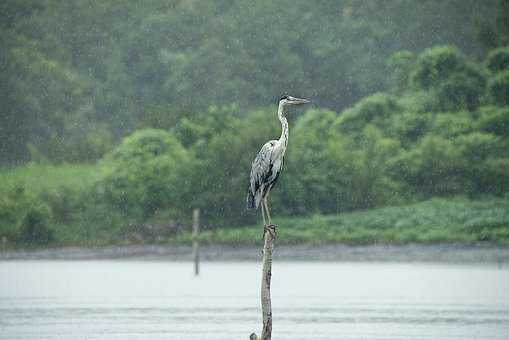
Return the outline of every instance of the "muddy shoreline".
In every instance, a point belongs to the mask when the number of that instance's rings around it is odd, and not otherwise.
[[[457,263],[486,263],[509,264],[509,247],[497,246],[484,244],[474,245],[457,245],[451,244],[429,245],[375,245],[359,246],[337,245],[324,245],[314,246],[298,245],[290,246],[286,245],[276,246],[274,259],[284,261],[354,261],[373,262],[381,261],[400,262],[434,262]],[[74,247],[39,250],[17,250],[0,252],[0,260],[83,260],[116,259],[181,261],[191,261],[191,246],[163,245],[129,245],[127,246],[111,246],[96,248],[84,248]],[[260,255],[260,247],[246,246],[204,245],[200,250],[202,261],[259,261]]]

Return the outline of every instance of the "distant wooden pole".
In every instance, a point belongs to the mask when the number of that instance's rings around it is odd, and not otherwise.
[[[276,236],[276,230],[274,225],[265,226],[262,268],[261,293],[262,314],[263,324],[261,337],[258,337],[255,332],[250,335],[250,340],[271,340],[272,328],[272,318],[271,297],[270,293],[271,279],[272,256],[274,243]]]
[[[196,276],[200,275],[199,274],[199,239],[198,241],[199,234],[199,209],[193,209],[192,224],[192,238],[193,242],[192,247],[192,251],[194,263],[194,271]]]

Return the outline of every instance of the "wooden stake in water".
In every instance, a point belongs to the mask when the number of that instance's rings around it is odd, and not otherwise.
[[[270,288],[272,272],[271,274],[273,246],[276,236],[276,227],[273,225],[265,226],[264,237],[263,257],[262,264],[261,297],[263,327],[261,337],[258,337],[255,332],[250,335],[250,340],[271,340],[272,326],[272,314]]]
[[[192,251],[194,263],[194,267],[195,275],[199,275],[199,243],[198,239],[199,235],[199,209],[193,209],[192,226],[192,238],[193,242],[192,247]]]

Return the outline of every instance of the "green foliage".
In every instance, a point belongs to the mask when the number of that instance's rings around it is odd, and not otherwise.
[[[336,123],[338,130],[343,133],[351,134],[360,133],[367,124],[372,124],[382,129],[386,128],[386,124],[390,116],[395,113],[401,111],[401,108],[393,97],[382,93],[378,93],[371,96],[364,98],[351,108],[346,110],[341,114]]]
[[[502,136],[509,137],[509,107],[484,107],[480,112],[480,116],[476,123],[478,129],[484,131],[493,133]]]
[[[489,93],[492,100],[496,105],[502,106],[509,105],[509,70],[508,70],[498,73],[490,79],[489,84]]]
[[[402,145],[408,147],[424,136],[430,129],[433,122],[432,114],[428,113],[417,113],[407,110],[391,116],[388,122],[387,132],[389,136],[397,140],[399,140]]]
[[[77,190],[84,190],[100,179],[105,169],[104,165],[76,164],[64,164],[56,165],[30,163],[21,167],[0,169],[0,196],[5,193],[23,188],[23,191],[27,190],[36,195],[49,191],[60,186],[63,186]]]
[[[509,202],[505,199],[486,198],[478,201],[458,198],[454,199],[435,199],[415,204],[374,209],[335,215],[315,215],[307,217],[275,218],[275,224],[287,226],[278,230],[278,241],[282,244],[322,244],[335,243],[360,244],[391,244],[453,242],[470,243],[489,241],[505,245],[509,243]],[[201,241],[206,243],[239,245],[240,244],[257,244],[261,242],[259,226],[238,228],[220,228],[209,231],[204,231],[201,235]],[[169,242],[190,242],[190,234],[184,233],[171,238]]]
[[[171,209],[176,212],[185,208],[184,202],[191,183],[186,173],[192,166],[192,158],[172,134],[163,130],[151,129],[141,130],[126,138],[121,143],[110,156],[111,168],[109,172],[102,181],[104,188],[106,200],[126,216],[139,219],[149,217],[162,208]]]
[[[62,165],[58,166],[50,165],[31,164],[27,166],[0,171],[0,236],[6,236],[8,241],[22,245],[44,245],[79,239],[80,243],[89,239],[82,234],[88,229],[95,227],[103,228],[103,232],[111,232],[118,224],[111,223],[115,213],[110,207],[106,214],[99,215],[97,211],[103,206],[99,197],[92,195],[94,183],[98,181],[104,170],[104,166],[92,165]],[[93,236],[95,242],[100,233]]]
[[[235,103],[245,112],[274,103],[274,99],[286,91],[311,98],[322,107],[334,108],[340,111],[366,96],[395,86],[394,93],[401,93],[406,87],[409,69],[414,68],[411,55],[427,47],[445,43],[455,44],[475,57],[481,56],[485,51],[475,29],[482,25],[496,46],[503,46],[507,4],[473,0],[427,1],[416,5],[404,0],[372,3],[349,0],[314,4],[307,1],[233,1],[215,0],[198,2],[150,0],[142,6],[130,1],[46,1],[6,0],[1,2],[0,51],[0,86],[0,164],[15,164],[29,160],[33,155],[51,162],[94,162],[123,137],[140,127],[173,128],[181,118],[204,112],[212,105],[222,107]],[[476,99],[458,84],[460,79],[448,86],[447,91],[460,92],[453,105],[475,105]],[[475,86],[468,75],[467,90]]]
[[[461,173],[463,166],[463,160],[460,153],[451,141],[438,136],[431,135],[427,135],[411,150],[401,153],[400,159],[395,163],[394,172],[395,178],[403,178],[417,192],[427,197],[431,197],[435,195],[449,195],[463,192],[463,185]]]
[[[311,98],[315,106],[300,116],[298,108],[290,111],[290,141],[284,173],[270,199],[276,215],[333,213],[398,204],[438,196],[465,195],[478,198],[487,193],[504,197],[509,189],[509,123],[507,25],[506,1],[491,3],[472,0],[430,1],[416,5],[409,1],[373,2],[347,1],[318,3],[302,1],[239,1],[173,2],[149,1],[141,7],[129,1],[106,1],[99,6],[89,1],[5,1],[0,6],[5,18],[0,24],[0,90],[0,165],[31,161],[29,165],[0,170],[0,235],[24,243],[102,244],[143,238],[156,239],[187,223],[191,208],[200,207],[206,226],[253,224],[258,213],[245,212],[245,195],[251,162],[265,141],[279,137],[280,129],[275,107],[269,107],[282,92]],[[298,241],[321,237],[350,242],[385,239],[396,242],[446,240],[451,236],[433,224],[417,228],[369,229],[372,222],[355,220],[361,227],[296,231],[289,238]],[[463,240],[504,238],[507,234],[502,227],[496,231],[480,226]],[[413,216],[393,223],[407,226],[419,219]],[[213,237],[228,239],[229,231],[221,230]],[[245,241],[247,236],[236,230],[234,238]],[[499,47],[488,54],[483,46]],[[313,222],[322,223],[328,218],[316,217]]]
[[[388,171],[393,160],[400,150],[398,141],[388,138],[384,138],[380,130],[370,124],[363,129],[360,142],[356,142],[352,140],[331,138],[328,144],[326,162],[328,172],[324,178],[330,187],[333,195],[328,196],[329,202],[336,204],[335,211],[341,211],[387,205],[394,202],[393,198],[398,194],[399,188],[398,184],[391,180]]]
[[[415,62],[415,57],[414,53],[408,50],[401,50],[393,54],[388,58],[387,63],[391,76],[391,87],[396,93],[400,94],[404,92],[408,89],[409,83],[409,78],[410,72]]]
[[[25,244],[31,245],[38,244],[47,244],[54,240],[54,232],[49,226],[51,219],[50,210],[48,206],[43,205],[41,206],[33,206],[29,209],[21,222],[19,233],[19,241]]]
[[[486,65],[489,70],[493,73],[502,71],[509,70],[509,47],[501,47],[503,48],[498,48],[491,50],[486,59]]]
[[[426,50],[419,55],[417,62],[411,76],[411,83],[415,89],[420,90],[431,91],[436,96],[436,100],[434,110],[445,111],[456,111],[464,109],[475,110],[479,105],[484,94],[485,80],[483,73],[479,70],[477,66],[467,61],[465,56],[456,48],[451,46],[438,46]]]
[[[464,111],[459,112],[449,113],[439,113],[435,114],[432,118],[428,117],[429,131],[431,131],[435,134],[447,139],[451,139],[473,131],[473,120],[472,113]]]
[[[281,177],[278,189],[274,191],[276,202],[281,200],[281,208],[286,208],[288,213],[305,213],[314,212],[321,208],[328,210],[334,209],[335,203],[328,199],[333,192],[333,188],[327,181],[325,174],[327,157],[327,140],[335,135],[332,127],[337,117],[337,113],[327,110],[310,109],[297,120],[294,128],[290,126],[290,141],[288,151],[288,155],[285,160],[285,175]],[[308,195],[312,191],[317,195]]]

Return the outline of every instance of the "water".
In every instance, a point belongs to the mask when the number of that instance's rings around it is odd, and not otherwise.
[[[191,262],[117,260],[113,261],[0,261],[0,339],[88,339],[164,339],[207,340],[247,339],[252,330],[259,333],[261,318],[259,307],[260,264],[256,262],[217,262],[203,263],[201,277],[193,277]],[[273,339],[509,339],[509,268],[492,265],[466,265],[411,263],[275,262],[273,266],[273,304],[274,324]]]

